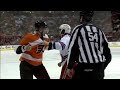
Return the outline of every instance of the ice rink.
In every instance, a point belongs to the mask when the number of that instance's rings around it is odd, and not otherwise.
[[[19,63],[20,63],[19,59],[20,55],[18,55],[12,50],[8,50],[6,51],[0,51],[0,79],[20,79],[19,70]],[[57,64],[60,60],[61,58],[59,53],[60,52],[56,50],[52,50],[50,51],[45,51],[44,55],[43,59],[44,57],[43,63],[47,70],[52,80],[53,79],[59,79],[60,73],[61,68],[57,66]],[[105,71],[105,79],[120,79],[120,47],[115,47],[113,48],[112,46],[111,50],[112,54],[112,60],[110,64],[108,66]],[[35,76],[34,79],[36,79]]]

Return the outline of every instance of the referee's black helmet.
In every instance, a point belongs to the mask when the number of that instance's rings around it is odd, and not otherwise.
[[[80,20],[81,18],[82,17],[84,21],[88,22],[91,21],[94,14],[94,11],[80,11]]]
[[[94,13],[93,11],[80,11],[80,15],[83,16],[91,16],[92,17]]]

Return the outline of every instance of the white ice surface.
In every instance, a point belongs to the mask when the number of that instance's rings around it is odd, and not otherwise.
[[[20,63],[19,59],[20,55],[17,55],[13,50],[10,50],[6,51],[0,51],[0,79],[20,79],[19,65]],[[45,51],[44,55],[43,59],[44,57],[43,63],[47,70],[49,74],[51,79],[59,79],[61,68],[62,67],[58,67],[57,63],[59,62],[61,58],[59,52],[60,51],[55,50],[51,50],[49,51]],[[105,71],[105,79],[120,79],[120,48],[111,48],[112,56],[112,60],[108,66]],[[36,79],[35,76],[34,79]]]

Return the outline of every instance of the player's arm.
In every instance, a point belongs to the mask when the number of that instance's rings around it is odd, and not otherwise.
[[[30,51],[32,47],[29,43],[28,45],[21,45],[17,47],[16,52],[18,54],[20,54],[26,51]]]
[[[49,43],[50,43],[50,39],[46,33],[44,37],[43,35],[43,41],[44,49],[48,49]]]
[[[18,54],[20,54],[26,51],[30,51],[31,49],[31,45],[29,44],[28,43],[30,39],[29,36],[29,34],[28,34],[24,36],[19,43],[19,45],[16,45],[15,48],[15,52]]]
[[[50,42],[48,48],[48,50],[56,49],[57,50],[63,50],[66,46],[67,45],[63,42],[62,41],[58,42]]]
[[[104,55],[106,60],[104,64],[104,68],[108,67],[107,66],[111,61],[112,57],[110,49],[108,45],[108,43],[107,39],[104,34],[103,32],[103,42],[104,40],[103,45],[103,55]]]

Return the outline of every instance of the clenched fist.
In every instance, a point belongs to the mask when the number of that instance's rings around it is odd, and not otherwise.
[[[24,47],[25,52],[26,51],[30,51],[32,48],[33,47],[29,44],[25,46]]]
[[[48,46],[49,44],[50,43],[44,40],[43,43],[43,44]]]
[[[63,62],[59,62],[58,65],[60,67],[61,67],[61,63]]]

